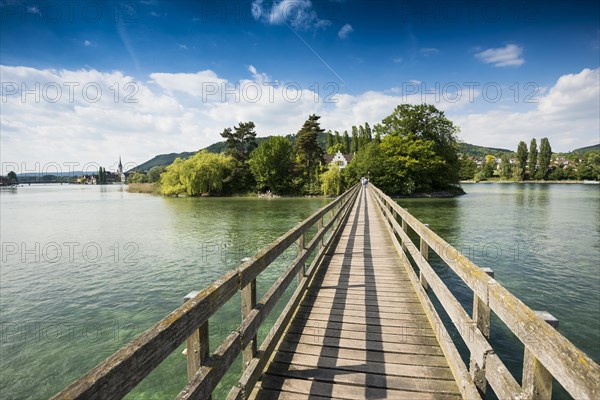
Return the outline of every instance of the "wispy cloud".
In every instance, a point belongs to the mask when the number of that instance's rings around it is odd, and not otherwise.
[[[263,4],[264,0],[254,0],[251,5],[251,12],[255,20],[274,25],[280,25],[287,24],[296,29],[300,29],[304,30],[325,28],[332,23],[328,20],[319,18],[313,8],[310,0],[274,0],[270,8]]]
[[[92,46],[92,42],[88,40],[84,40],[83,45],[84,43],[85,48],[86,47]]]
[[[338,33],[338,37],[343,40],[344,39],[346,39],[349,35],[350,33],[354,31],[353,27],[349,24],[345,24],[339,31]]]
[[[151,11],[149,14],[150,16],[160,18],[166,18],[168,14],[166,12],[162,14],[159,13],[154,11]]]
[[[401,63],[403,62],[403,58],[401,57],[395,57],[391,60],[395,63]]]
[[[475,54],[475,57],[481,61],[488,64],[492,64],[497,67],[517,67],[524,64],[525,60],[522,56],[523,51],[523,47],[513,44],[509,44],[504,47],[488,49]]]
[[[40,11],[39,7],[34,5],[35,6],[28,6],[27,9],[27,13],[36,14],[41,15],[41,11]]]
[[[187,45],[185,44],[178,44],[178,48],[181,50],[187,50],[189,49]]]
[[[439,49],[435,48],[421,48],[420,50],[419,48],[419,53],[424,56],[429,56],[438,54],[440,52]]]

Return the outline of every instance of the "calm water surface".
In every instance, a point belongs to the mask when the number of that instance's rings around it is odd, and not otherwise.
[[[39,399],[51,396],[181,304],[183,296],[208,284],[328,202],[324,199],[173,199],[125,192],[123,186],[64,186],[32,186],[0,191],[2,256],[0,306],[0,391],[6,399]],[[600,187],[581,185],[523,185],[492,184],[464,186],[469,195],[454,199],[406,199],[398,202],[481,266],[493,268],[499,281],[532,308],[549,311],[560,320],[560,331],[598,362],[600,356]],[[186,383],[185,357],[177,350],[128,397],[139,399],[173,398]],[[213,349],[240,321],[238,295],[211,320],[211,344]],[[509,366],[518,374],[521,348],[504,331],[499,321],[493,321],[492,337]],[[445,269],[438,270],[468,309],[471,299],[467,290]],[[282,271],[286,258],[269,268],[259,282],[259,297]],[[232,385],[240,368],[239,360],[223,386]],[[219,387],[216,398],[223,398],[229,388]]]
[[[400,199],[399,203],[479,266],[493,269],[497,280],[532,309],[548,311],[559,320],[559,331],[597,362],[600,362],[600,188],[596,185],[570,184],[467,184],[462,186],[468,194],[454,199]],[[491,334],[492,344],[519,382],[522,369],[523,347],[499,320],[493,316]],[[472,293],[449,269],[434,261],[437,271],[468,311],[472,310]],[[556,397],[565,398],[566,394],[556,387]]]
[[[187,293],[204,287],[232,268],[327,203],[326,199],[173,198],[127,193],[122,186],[32,186],[0,191],[2,251],[0,320],[2,327],[0,365],[0,392],[3,399],[42,399],[53,395],[180,305]],[[181,351],[176,351],[131,394],[130,398],[172,399],[186,384],[186,363]],[[238,295],[210,321],[212,350],[240,323],[240,300]],[[259,296],[275,281],[285,264],[285,257],[266,271],[258,284]],[[226,393],[229,389],[221,388],[218,393]],[[239,371],[239,361],[233,369]]]

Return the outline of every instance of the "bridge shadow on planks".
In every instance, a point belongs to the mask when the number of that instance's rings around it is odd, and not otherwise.
[[[262,379],[258,398],[332,398],[365,399],[402,398],[458,398],[458,390],[416,296],[394,302],[397,293],[412,291],[408,278],[393,272],[397,266],[379,268],[394,256],[380,253],[382,247],[391,248],[387,243],[377,243],[382,240],[381,232],[373,235],[371,228],[374,208],[369,206],[367,190],[362,189],[345,228],[335,239],[323,261],[322,267],[312,282],[273,359]],[[424,377],[433,380],[434,384],[420,380]]]

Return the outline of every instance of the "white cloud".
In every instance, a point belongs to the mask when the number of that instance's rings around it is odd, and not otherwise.
[[[28,6],[27,9],[27,13],[35,14],[40,15],[41,15],[41,12],[38,6],[34,5],[35,6]]]
[[[183,44],[178,44],[178,48],[181,50],[187,50],[189,49],[187,45]]]
[[[476,58],[485,63],[492,64],[497,67],[508,67],[506,66],[517,67],[521,65],[526,61],[522,57],[523,49],[522,47],[514,44],[509,44],[504,47],[498,48],[491,48],[475,54]]]
[[[426,57],[429,56],[438,54],[440,51],[436,48],[421,48],[420,50],[419,48],[419,53]]]
[[[537,106],[532,110],[524,112],[505,110],[496,110],[483,113],[474,113],[466,115],[456,115],[453,119],[461,128],[461,137],[465,142],[514,149],[520,140],[527,142],[532,138],[548,137],[553,149],[557,151],[568,151],[574,148],[599,143],[598,129],[600,122],[600,69],[585,69],[578,73],[561,76],[545,96],[540,97]]]
[[[349,24],[345,24],[339,31],[338,33],[338,37],[341,39],[346,39],[349,35],[350,33],[354,31],[353,27]]]
[[[404,60],[400,57],[396,57],[391,60],[395,63],[402,63],[403,61]]]
[[[274,0],[271,4],[270,8],[264,4],[264,0],[254,0],[251,5],[251,12],[255,20],[259,20],[265,23],[273,25],[280,25],[287,24],[296,29],[300,29],[304,30],[325,28],[332,23],[328,20],[319,18],[316,12],[313,8],[310,0]]]
[[[271,78],[251,64],[247,68],[251,78],[231,82],[210,69],[193,73],[151,73],[148,82],[140,82],[120,72],[103,72],[95,70],[46,70],[24,67],[0,66],[3,82],[2,112],[0,146],[2,162],[39,163],[74,161],[81,162],[94,161],[109,168],[121,153],[125,162],[142,163],[156,154],[196,150],[220,140],[219,132],[242,121],[252,120],[256,123],[259,136],[296,133],[309,114],[315,113],[322,116],[322,127],[343,132],[353,125],[367,121],[372,125],[380,121],[400,103],[419,104],[424,101],[422,93],[403,96],[401,88],[392,88],[386,92],[370,91],[359,94],[334,93],[331,97],[324,89],[320,93],[301,88],[292,82],[270,85]],[[519,141],[547,136],[555,150],[566,150],[598,142],[600,69],[586,69],[578,73],[562,76],[540,99],[539,104],[527,111],[496,109],[490,112],[470,112],[469,96],[464,93],[460,101],[454,103],[443,97],[436,103],[434,95],[424,99],[444,111],[461,129],[460,138],[466,142],[497,147],[514,148]],[[6,84],[12,82],[31,90],[38,81],[41,89],[38,102],[32,93],[26,94],[23,102],[20,93],[12,94]],[[82,88],[87,83],[99,86],[103,93],[98,102],[92,102],[82,96]],[[52,103],[55,84],[62,87],[62,97]],[[70,101],[67,82],[78,82]],[[416,88],[422,82],[415,80],[407,82]],[[88,97],[95,97],[93,86],[88,92]],[[129,103],[125,101],[127,95],[138,102]],[[473,94],[476,100],[483,101],[477,92]]]
[[[84,44],[85,47],[88,47],[92,45],[92,42],[88,40],[84,40],[83,44]]]

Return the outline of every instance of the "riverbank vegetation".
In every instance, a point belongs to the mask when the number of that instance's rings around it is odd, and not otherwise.
[[[295,135],[274,136],[258,141],[254,122],[241,122],[233,128],[225,128],[220,135],[225,139],[226,147],[220,154],[201,151],[186,159],[178,158],[169,166],[151,168],[147,173],[136,171],[129,176],[129,183],[156,183],[161,194],[170,196],[231,195],[252,192],[286,195],[337,195],[356,183],[364,176],[390,194],[402,195],[449,190],[459,190],[460,167],[457,136],[458,128],[432,105],[400,105],[387,117],[372,128],[368,124],[353,126],[344,132],[324,132],[318,115],[310,115]],[[343,156],[343,163],[331,156],[337,154]]]
[[[526,181],[545,182],[595,180],[600,180],[600,151],[593,149],[585,151],[577,151],[565,154],[561,153],[553,153],[550,143],[547,138],[542,138],[538,149],[537,139],[533,138],[528,146],[523,140],[519,143],[515,152],[499,152],[481,157],[477,157],[466,155],[461,155],[459,175],[461,180],[484,181],[509,181],[522,182]]]

